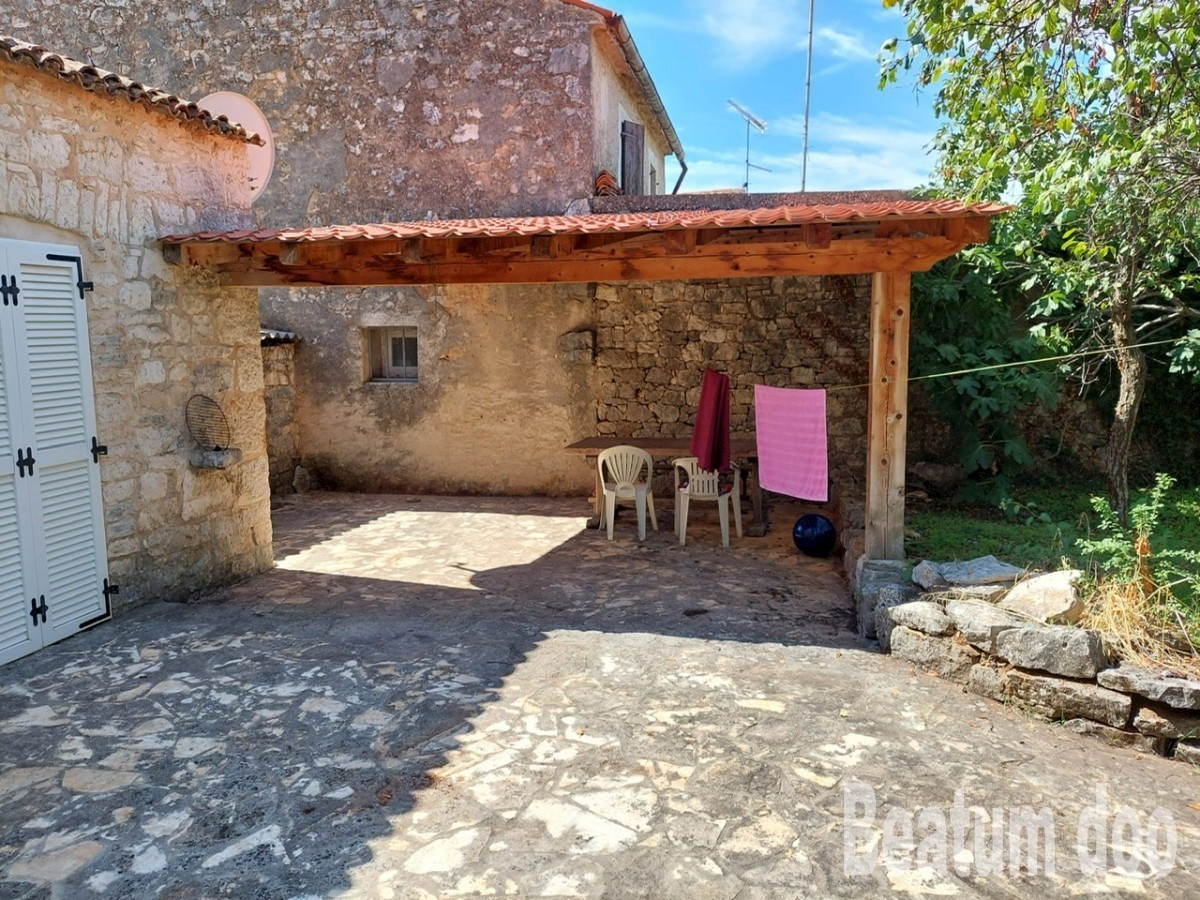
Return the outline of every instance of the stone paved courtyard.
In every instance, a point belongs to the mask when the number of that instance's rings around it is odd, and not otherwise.
[[[838,564],[798,557],[783,526],[795,511],[775,510],[776,532],[720,548],[714,510],[679,549],[668,528],[637,544],[631,515],[620,520],[615,542],[587,529],[580,501],[313,494],[289,499],[275,515],[278,569],[190,605],[152,605],[0,670],[0,898],[51,897],[179,898],[448,897],[780,898],[846,896],[1056,897],[1078,895],[1200,897],[1200,774],[1181,764],[1110,748],[970,695],[858,643]],[[908,864],[848,875],[843,856],[845,792],[870,788],[878,805],[873,825],[857,832],[868,848],[892,809],[901,828],[887,843]],[[950,812],[958,791],[973,813],[964,851],[943,870],[912,864],[927,827],[904,838],[901,811]],[[1019,807],[1046,808],[1055,844],[1049,861],[1000,858],[998,875],[987,874],[998,818]],[[1082,811],[1097,804],[1097,784],[1106,792],[1105,843],[1107,864],[1085,874],[1075,844]],[[1112,858],[1138,842],[1156,808],[1175,822],[1176,856],[1169,872],[1153,872],[1153,853]]]

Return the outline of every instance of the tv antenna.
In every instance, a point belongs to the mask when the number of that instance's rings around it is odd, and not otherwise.
[[[750,137],[752,128],[762,135],[767,131],[767,123],[762,119],[756,116],[743,106],[733,99],[728,99],[728,105],[746,121],[746,178],[743,187],[746,193],[749,193],[750,173],[751,168],[768,173],[772,170],[750,163]]]
[[[806,61],[806,76],[803,139],[803,148],[801,182],[801,192],[805,191],[806,187],[809,147],[809,138],[811,95],[814,27],[815,11],[815,0],[809,0],[809,28]]]

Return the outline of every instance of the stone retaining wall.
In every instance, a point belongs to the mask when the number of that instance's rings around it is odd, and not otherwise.
[[[855,601],[860,637],[878,640],[880,647],[924,671],[962,685],[968,692],[1012,705],[1078,733],[1095,736],[1111,744],[1200,764],[1200,683],[1114,662],[1099,633],[1079,627],[1030,621],[1000,607],[1002,595],[1023,592],[1022,605],[1030,603],[1032,579],[1011,590],[996,586],[925,593],[904,576],[905,561],[869,560],[863,554],[861,540],[847,542],[844,563]],[[841,511],[843,526],[862,516],[857,505]]]
[[[1016,706],[1040,718],[1061,722],[1069,730],[1098,737],[1108,743],[1200,764],[1200,683],[1111,662],[1100,635],[1085,628],[1029,622],[1006,612],[990,601],[931,594],[932,600],[910,600],[902,596],[891,606],[885,592],[884,603],[875,612],[875,631],[882,648],[926,671],[962,685],[968,692]]]

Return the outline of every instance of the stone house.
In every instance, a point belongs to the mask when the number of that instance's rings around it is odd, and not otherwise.
[[[734,431],[753,432],[753,383],[837,386],[864,382],[868,356],[869,278],[841,276],[662,282],[263,290],[262,322],[300,335],[297,344],[270,349],[272,380],[285,381],[271,440],[273,485],[286,491],[294,465],[302,464],[317,485],[346,489],[524,493],[584,493],[592,482],[588,468],[559,448],[588,435],[689,435],[703,369],[708,364],[732,375]],[[210,92],[234,82],[272,122],[278,153],[275,179],[253,208],[258,225],[357,223],[454,217],[560,215],[566,212],[619,212],[669,192],[663,157],[684,151],[623,19],[582,0],[516,0],[503,4],[458,1],[384,0],[372,4],[333,2],[304,17],[282,0],[185,8],[156,0],[112,8],[85,22],[45,0],[16,0],[28,25],[85,55],[116,46],[123,57],[144,60],[155,78]],[[860,481],[865,453],[865,391],[830,395],[831,464],[843,481]],[[598,176],[607,171],[626,187],[623,197],[596,197]],[[641,140],[643,166],[625,165]],[[756,196],[753,206],[783,202]]]
[[[270,566],[271,538],[257,296],[253,289],[221,289],[211,277],[166,266],[154,241],[170,229],[245,225],[250,220],[245,144],[256,137],[164,92],[8,37],[0,37],[0,420],[0,664],[108,618],[114,608],[153,599],[176,599]],[[184,409],[193,394],[209,395],[222,405],[242,461],[223,469],[196,467]]]

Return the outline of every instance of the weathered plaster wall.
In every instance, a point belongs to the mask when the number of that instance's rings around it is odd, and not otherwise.
[[[154,241],[162,233],[193,228],[238,228],[248,221],[244,147],[128,103],[94,96],[33,69],[0,64],[0,237],[77,245],[95,289],[89,296],[88,317],[99,436],[110,452],[100,461],[110,575],[121,587],[117,605],[180,597],[271,565],[271,537],[256,293],[250,289],[222,290],[207,278],[166,266]],[[186,401],[194,393],[208,394],[222,403],[245,458],[241,465],[224,471],[197,471],[187,464],[193,444],[183,418]]]
[[[496,286],[346,291],[337,299],[315,292],[296,292],[288,320],[302,338],[296,349],[297,406],[303,462],[318,484],[365,490],[417,490],[439,492],[578,493],[590,485],[589,472],[580,461],[561,452],[563,446],[595,430],[590,291],[583,285],[556,289],[548,286]],[[367,380],[363,328],[413,326],[419,330],[419,383],[369,383]]]
[[[621,168],[621,139],[622,109],[628,119],[646,127],[644,193],[651,193],[650,168],[655,170],[657,186],[653,193],[667,193],[670,187],[664,188],[664,160],[669,148],[653,114],[641,98],[640,93],[618,58],[619,51],[606,36],[598,34],[592,59],[593,137],[596,175],[604,168],[620,178]]]
[[[301,463],[300,439],[298,426],[294,362],[295,343],[284,343],[262,346],[270,488],[273,496],[294,493],[295,468]]]
[[[274,127],[278,159],[273,182],[254,208],[258,221],[274,225],[501,214],[562,214],[570,201],[593,193],[590,81],[592,13],[551,0],[507,0],[503,4],[466,0],[339,0],[300,4],[292,0],[227,0],[205,3],[152,0],[95,6],[82,16],[79,8],[53,0],[6,0],[7,29],[18,37],[115,66],[136,64],[138,77],[198,97],[214,91],[238,90],[256,101]]]
[[[754,433],[754,385],[831,388],[865,383],[869,360],[870,280],[865,277],[787,277],[737,280],[599,285],[596,291],[598,432],[632,438],[648,435],[690,436],[705,367],[728,373],[731,380],[731,427],[735,437]],[[866,389],[835,391],[827,395],[831,476],[846,489],[863,481],[866,455]]]

